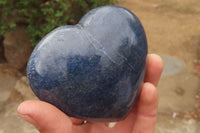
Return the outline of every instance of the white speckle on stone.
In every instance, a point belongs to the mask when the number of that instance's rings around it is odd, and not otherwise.
[[[114,126],[118,123],[114,122],[110,122],[108,125],[109,129],[110,128],[116,127]]]

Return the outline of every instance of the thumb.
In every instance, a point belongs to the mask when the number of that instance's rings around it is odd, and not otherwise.
[[[21,117],[28,122],[34,125],[40,132],[41,133],[71,133],[72,127],[72,123],[69,117],[66,115],[61,111],[52,105],[48,103],[40,101],[36,101],[30,100],[32,101],[26,101],[20,104],[18,108],[18,112]]]

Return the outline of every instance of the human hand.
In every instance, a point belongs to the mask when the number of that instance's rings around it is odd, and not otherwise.
[[[54,106],[48,103],[41,101],[34,101],[32,100],[21,103],[18,108],[18,112],[21,117],[27,121],[32,124],[42,133],[154,133],[156,122],[157,113],[158,105],[158,93],[156,89],[161,73],[162,73],[163,65],[162,59],[158,56],[154,54],[147,55],[147,66],[145,78],[143,86],[141,92],[140,96],[136,104],[126,119],[122,121],[116,123],[116,125],[112,128],[108,127],[108,123],[96,122],[90,122],[84,123],[83,120],[79,120],[68,116]]]

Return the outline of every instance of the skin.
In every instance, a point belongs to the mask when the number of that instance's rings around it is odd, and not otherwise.
[[[28,122],[32,124],[42,133],[123,133],[154,133],[155,129],[157,113],[158,105],[158,93],[156,87],[159,81],[163,68],[163,63],[161,58],[157,55],[153,54],[149,54],[147,57],[147,68],[144,82],[140,96],[136,104],[126,119],[122,121],[116,123],[116,125],[112,128],[108,127],[108,123],[98,122],[87,122],[85,125],[82,120],[71,118],[58,109],[54,106],[48,103],[41,101],[36,100],[32,100],[26,101],[20,104],[18,108],[18,112],[21,117]]]

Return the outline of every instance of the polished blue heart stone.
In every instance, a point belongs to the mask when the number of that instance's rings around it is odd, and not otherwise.
[[[27,73],[30,85],[35,94],[42,100],[51,103],[70,116],[82,119],[97,121],[116,121],[124,119],[128,114],[132,108],[139,94],[144,77],[147,52],[147,43],[144,30],[138,18],[130,11],[124,8],[116,6],[103,6],[89,11],[80,21],[77,25],[71,26],[62,26],[52,31],[43,38],[35,48],[29,60],[27,68]]]

